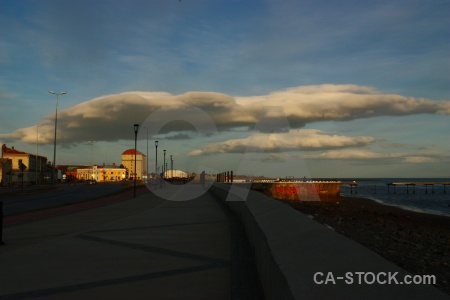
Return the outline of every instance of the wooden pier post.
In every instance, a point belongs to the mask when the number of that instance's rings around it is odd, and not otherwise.
[[[450,182],[442,182],[436,181],[434,182],[431,181],[427,182],[395,182],[387,183],[388,189],[388,193],[390,193],[390,186],[394,186],[394,194],[397,193],[395,189],[396,185],[406,185],[407,189],[407,193],[409,193],[409,186],[413,186],[413,194],[415,194],[415,186],[418,185],[424,185],[425,187],[425,193],[428,194],[428,186],[431,186],[431,193],[435,195],[435,191],[434,186],[442,184],[444,187],[444,195],[446,192],[446,185],[450,185]]]
[[[357,193],[357,185],[359,185],[355,182],[354,182],[350,184],[351,190],[351,195],[353,192],[353,187],[355,187],[355,196]]]

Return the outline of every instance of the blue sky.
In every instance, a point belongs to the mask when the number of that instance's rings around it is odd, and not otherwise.
[[[98,1],[0,0],[0,142],[32,153],[36,152],[36,126],[40,124],[38,137],[39,153],[53,159],[53,127],[56,97],[46,91],[64,91],[68,94],[59,97],[57,164],[119,163],[122,151],[134,146],[133,123],[152,129],[162,124],[154,112],[172,112],[165,121],[169,121],[157,135],[149,136],[150,171],[154,169],[154,140],[159,139],[159,160],[163,149],[174,156],[176,168],[197,172],[200,167],[219,171],[233,169],[247,174],[272,176],[353,177],[449,177],[450,54],[450,1],[238,1],[224,0]],[[188,118],[191,106],[202,110],[198,127],[209,126],[205,120],[209,115],[216,129],[210,132],[205,127],[195,134],[187,122],[169,122]],[[138,148],[146,154],[147,133],[140,130]]]

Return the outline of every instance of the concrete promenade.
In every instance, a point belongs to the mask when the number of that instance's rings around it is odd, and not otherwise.
[[[260,299],[261,295],[252,258],[246,242],[244,229],[231,212],[207,192],[191,201],[168,201],[149,192],[130,200],[82,211],[41,220],[6,226],[2,236],[7,246],[0,247],[0,299]],[[193,185],[190,190],[196,192],[202,187]]]
[[[239,216],[246,230],[249,243],[254,251],[255,262],[266,299],[363,299],[367,300],[390,299],[450,299],[450,297],[431,285],[420,281],[413,285],[407,278],[410,274],[369,249],[321,224],[281,202],[254,191],[228,184],[216,184],[209,190]],[[446,278],[437,278],[438,281]]]

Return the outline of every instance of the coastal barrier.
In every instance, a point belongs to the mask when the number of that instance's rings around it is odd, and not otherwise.
[[[363,273],[371,275],[384,274],[397,274],[398,279],[410,274],[360,244],[341,235],[285,204],[275,200],[261,193],[250,189],[250,185],[243,185],[216,183],[210,187],[209,192],[231,209],[243,223],[250,246],[254,253],[255,262],[263,290],[266,299],[426,299],[448,299],[448,295],[429,285],[410,285],[357,282],[348,283],[338,279],[349,274]],[[337,281],[333,281],[328,284],[323,280],[317,281],[317,274],[325,276],[335,276]]]

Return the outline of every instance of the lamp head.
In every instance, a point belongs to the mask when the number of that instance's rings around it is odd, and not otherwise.
[[[134,131],[137,132],[139,127],[139,124],[134,124]]]
[[[54,91],[50,90],[48,90],[49,93],[59,95],[63,95],[68,93],[65,92],[55,93]]]
[[[155,141],[155,145],[157,148],[158,145],[158,141]]]

